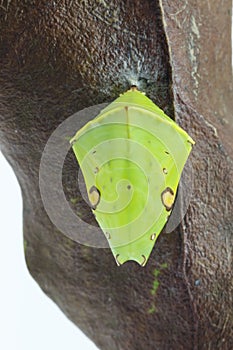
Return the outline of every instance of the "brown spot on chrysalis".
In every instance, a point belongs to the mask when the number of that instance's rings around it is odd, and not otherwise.
[[[111,236],[109,232],[104,233],[106,234],[106,238],[109,239],[111,239]]]
[[[119,261],[118,262],[118,258],[120,254],[117,254],[115,257],[116,262],[119,267],[121,265]]]
[[[147,262],[145,255],[142,255],[143,260],[141,264],[141,266],[145,266],[146,264],[146,260]]]
[[[192,142],[189,140],[187,140],[188,144],[189,142],[191,146],[193,146],[193,142]]]
[[[168,174],[168,172],[166,168],[163,168],[163,172],[164,174]]]
[[[157,234],[153,233],[150,238],[152,241],[155,240],[156,236],[156,235]]]
[[[94,170],[94,172],[96,175],[99,171],[99,168],[97,166]]]
[[[131,189],[131,185],[127,185],[127,189],[130,190]]]
[[[173,190],[169,187],[167,187],[161,194],[161,198],[162,202],[165,207],[167,211],[170,211],[172,208],[174,201],[174,194]]]
[[[92,209],[95,210],[100,201],[100,196],[101,198],[100,191],[94,186],[92,186],[89,191],[89,199],[91,206]]]
[[[75,138],[71,143],[71,146],[72,148],[77,141]]]
[[[167,154],[169,154],[169,152],[167,151],[164,152]]]

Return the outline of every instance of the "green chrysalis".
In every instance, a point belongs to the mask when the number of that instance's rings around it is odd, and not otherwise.
[[[89,122],[77,132],[70,142],[83,174],[92,210],[98,222],[108,241],[118,266],[129,260],[137,261],[141,266],[145,266],[157,238],[168,219],[174,202],[179,181],[181,174],[194,142],[190,136],[171,119],[143,93],[133,87],[106,107],[96,118]]]

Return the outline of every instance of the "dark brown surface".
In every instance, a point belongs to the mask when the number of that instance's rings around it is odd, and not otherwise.
[[[44,291],[56,302],[66,315],[92,339],[100,349],[112,350],[171,349],[233,349],[233,263],[232,254],[233,240],[232,207],[233,198],[232,135],[232,112],[233,108],[230,45],[231,1],[167,1],[163,0],[105,1],[15,1],[1,1],[1,66],[0,72],[1,94],[1,146],[3,152],[13,167],[21,185],[24,203],[24,236],[26,244],[26,258],[29,270]],[[139,81],[142,89],[162,108],[185,128],[196,142],[190,159],[194,181],[190,206],[183,222],[172,234],[161,234],[146,267],[142,268],[132,261],[118,268],[109,249],[95,249],[75,243],[58,231],[48,218],[40,198],[38,176],[41,155],[47,139],[59,123],[78,110],[98,103],[109,102],[132,84]],[[71,153],[67,158],[64,168],[63,184],[68,199],[76,197],[77,165]],[[92,213],[79,197],[75,209],[84,220],[94,223]]]

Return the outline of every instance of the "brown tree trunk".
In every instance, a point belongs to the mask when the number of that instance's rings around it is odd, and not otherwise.
[[[174,0],[96,1],[61,0],[49,1],[6,0],[1,2],[0,32],[1,46],[1,65],[0,134],[2,151],[14,169],[22,189],[24,205],[24,235],[28,268],[45,293],[55,301],[67,316],[93,340],[100,349],[112,350],[171,349],[233,349],[233,235],[232,212],[233,192],[232,139],[232,113],[233,107],[231,61],[231,1]],[[117,267],[109,249],[99,249],[79,244],[71,240],[56,228],[46,213],[39,193],[39,169],[42,152],[51,133],[67,117],[81,109],[103,102],[109,102],[127,89],[132,82],[137,82],[143,91],[190,133],[196,142],[190,158],[193,180],[190,205],[184,219],[174,232],[161,234],[146,267],[142,268],[132,262]],[[70,152],[64,165],[63,182],[65,193],[73,208],[83,220],[93,223],[94,219],[90,210],[77,192],[77,163]]]

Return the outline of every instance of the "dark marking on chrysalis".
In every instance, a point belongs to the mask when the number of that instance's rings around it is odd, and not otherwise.
[[[92,209],[95,210],[100,201],[100,197],[101,197],[100,191],[95,187],[97,186],[92,186],[89,191],[89,199],[91,206]]]
[[[71,143],[71,146],[72,148],[77,141],[75,138]]]
[[[106,237],[107,239],[111,239],[111,236],[109,232],[106,232]]]
[[[127,189],[130,190],[131,189],[131,185],[127,185]]]
[[[174,191],[169,187],[168,187],[161,193],[161,197],[162,203],[165,207],[167,211],[170,211],[172,208],[174,201]]]
[[[118,260],[118,258],[120,254],[117,254],[115,257],[116,262],[119,267],[121,264]]]
[[[141,264],[141,266],[145,266],[147,261],[145,255],[142,255],[143,260]]]
[[[171,154],[167,151],[165,151],[166,154]]]
[[[94,170],[94,172],[96,175],[99,171],[99,168],[97,166]]]
[[[168,172],[166,168],[163,168],[163,172],[164,174],[168,174]]]
[[[156,235],[154,232],[150,237],[150,238],[153,242],[154,239],[155,241]]]

